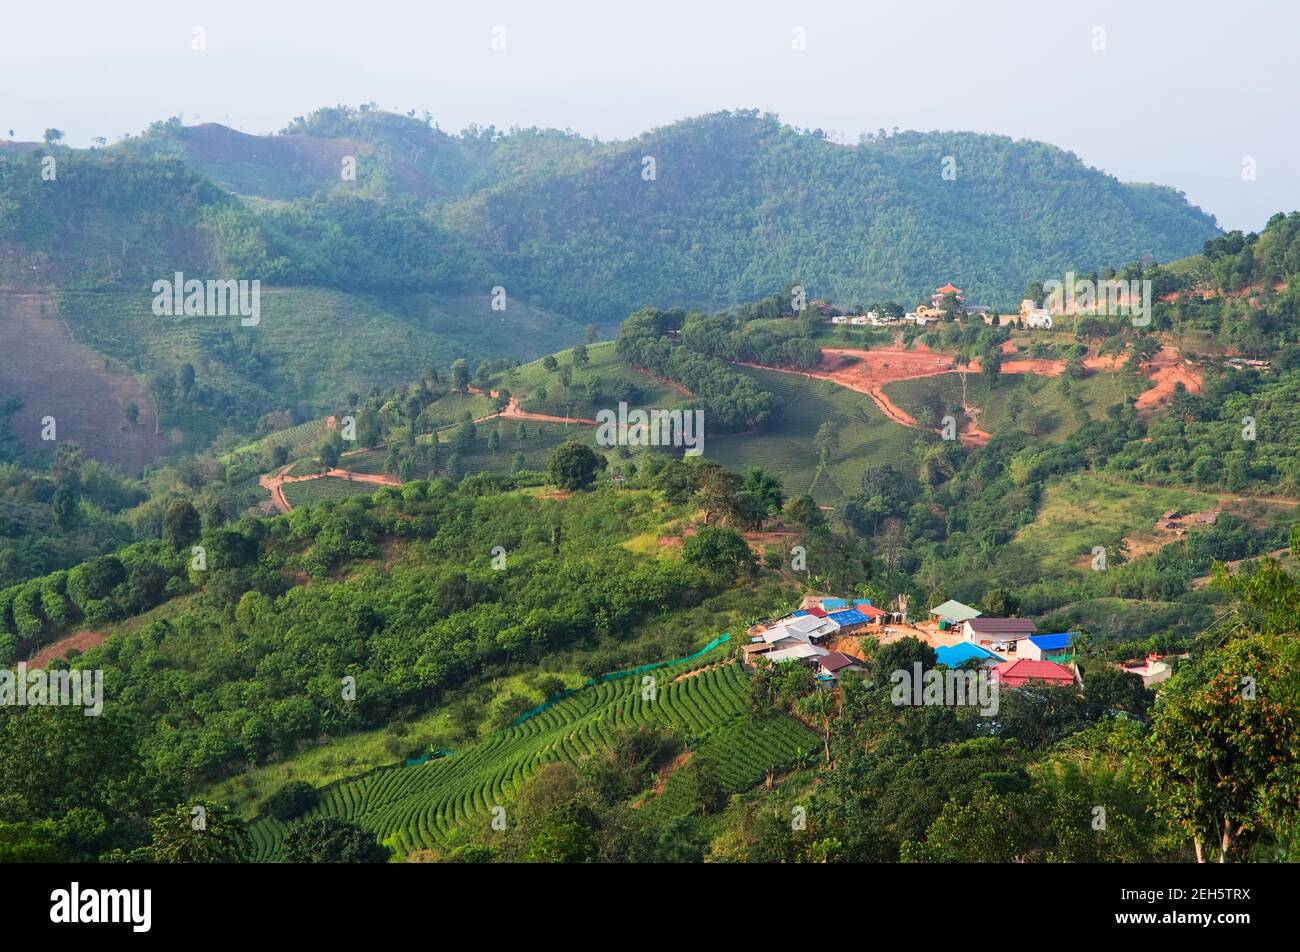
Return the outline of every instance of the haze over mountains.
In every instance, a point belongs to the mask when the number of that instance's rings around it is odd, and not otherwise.
[[[221,393],[226,424],[241,429],[271,411],[326,413],[348,394],[388,386],[462,357],[529,359],[577,343],[592,323],[607,333],[630,312],[644,306],[727,306],[802,284],[809,296],[848,305],[918,300],[949,279],[964,287],[968,300],[1013,306],[1028,281],[1150,257],[1162,262],[1191,253],[1218,232],[1214,219],[1167,186],[1125,184],[1047,144],[969,133],[880,133],[848,147],[754,111],[725,112],[684,120],[625,142],[603,143],[558,130],[473,128],[449,136],[430,118],[339,106],[294,119],[279,136],[249,136],[215,124],[186,127],[175,118],[111,146],[82,151],[51,143],[0,143],[0,285],[11,367],[57,360],[102,378],[95,391],[147,408],[153,402],[120,378],[172,373],[189,362]],[[191,278],[260,279],[267,297],[264,323],[254,333],[228,319],[162,320],[150,310],[152,283],[180,271]],[[38,393],[45,402],[85,404],[84,392],[64,376]],[[0,377],[0,395],[21,398],[38,420],[29,380],[8,372]],[[133,467],[158,450],[135,430],[137,445],[118,457]],[[217,421],[208,413],[191,421],[213,438]],[[77,353],[53,355],[65,332]],[[507,310],[493,310],[492,293],[503,287]],[[89,430],[71,437],[93,446]]]
[[[183,127],[174,119],[100,156],[178,157],[228,192],[267,202],[245,202],[268,260],[241,252],[226,235],[209,247],[210,263],[259,270],[272,282],[301,281],[388,291],[456,285],[482,290],[499,281],[516,294],[579,321],[613,322],[646,304],[722,305],[753,299],[788,283],[801,283],[811,294],[843,301],[915,298],[950,277],[975,298],[1009,302],[1031,275],[1053,276],[1069,267],[1089,269],[1149,255],[1161,261],[1191,253],[1217,232],[1214,220],[1169,187],[1124,184],[1050,145],[968,133],[898,133],[845,147],[752,110],[686,119],[627,142],[600,143],[560,131],[472,129],[454,137],[415,117],[337,106],[294,121],[278,136],[248,136],[218,125]],[[411,255],[410,243],[423,243],[431,259],[389,276],[371,273],[371,261],[353,261],[343,274],[326,274],[290,224],[291,208],[391,261]],[[209,212],[229,203],[197,182],[171,182],[188,193],[154,198],[176,206],[190,197]],[[3,238],[56,254],[23,226],[40,208],[8,221]],[[107,213],[129,184],[107,180],[96,204]],[[157,265],[177,253],[176,241],[163,238]],[[341,178],[348,157],[356,158],[356,181]],[[366,224],[341,198],[360,197]]]

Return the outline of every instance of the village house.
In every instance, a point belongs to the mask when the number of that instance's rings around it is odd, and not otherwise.
[[[1076,683],[1076,675],[1071,669],[1053,662],[1019,658],[1015,660],[1003,662],[992,669],[994,681],[1002,686],[1014,689],[1035,681],[1057,686],[1062,686]]]
[[[956,669],[968,661],[977,660],[980,667],[990,667],[1002,663],[1005,659],[988,649],[970,642],[962,642],[956,645],[946,646],[941,646],[935,649],[937,662],[951,669]]]
[[[992,618],[980,616],[962,622],[960,631],[963,638],[967,641],[984,645],[997,645],[1004,644],[1010,646],[1009,650],[1014,650],[1019,641],[1026,639],[1038,631],[1032,618]]]
[[[822,656],[817,659],[817,670],[820,677],[833,681],[838,679],[843,671],[861,670],[862,664],[858,659],[838,651],[834,651]]]
[[[1033,660],[1057,660],[1073,654],[1070,643],[1071,639],[1070,632],[1038,635],[1033,635],[1017,643],[1017,657]]]
[[[980,617],[983,612],[954,600],[950,599],[931,609],[930,613],[942,630],[959,627],[962,623],[970,619]]]
[[[1126,662],[1119,666],[1123,672],[1136,675],[1141,678],[1144,686],[1148,688],[1165,681],[1173,674],[1172,666],[1167,662],[1163,660],[1161,654],[1148,654],[1143,660]]]
[[[1048,309],[1039,307],[1030,299],[1023,299],[1020,305],[1020,320],[1025,327],[1035,329],[1051,329],[1053,325],[1051,313]]]

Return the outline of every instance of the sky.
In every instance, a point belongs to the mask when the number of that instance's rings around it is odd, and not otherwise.
[[[989,132],[1050,142],[1122,180],[1156,182],[1178,188],[1227,228],[1259,230],[1273,212],[1300,209],[1300,83],[1294,43],[1300,34],[1300,5],[1289,0],[1125,0],[909,2],[890,0],[690,0],[526,0],[520,3],[485,0],[222,0],[214,3],[185,0],[66,0],[62,4],[10,3],[0,13],[0,137],[37,141],[48,126],[63,130],[72,146],[139,132],[160,118],[223,122],[250,133],[271,133],[320,106],[373,101],[386,110],[429,112],[446,132],[477,125],[558,127],[608,140],[626,138],[682,118],[721,109],[754,108],[775,113],[792,126],[830,130],[845,142],[881,128]]]

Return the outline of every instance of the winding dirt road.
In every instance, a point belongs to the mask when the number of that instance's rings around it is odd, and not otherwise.
[[[271,474],[265,474],[259,477],[259,484],[270,492],[273,504],[282,514],[291,511],[291,506],[284,495],[282,487],[287,483],[307,481],[325,477],[348,478],[352,481],[387,486],[397,486],[402,484],[397,477],[387,474],[373,474],[359,473],[340,468],[330,469],[323,473],[294,476],[287,475],[288,471],[295,464],[291,463]]]
[[[911,349],[898,346],[871,350],[823,348],[822,364],[814,371],[800,371],[754,364],[748,366],[826,380],[868,396],[887,418],[903,426],[917,427],[917,421],[888,397],[883,388],[893,382],[961,371],[951,356],[931,351],[918,342]],[[1157,409],[1167,404],[1179,382],[1191,393],[1200,392],[1202,378],[1186,364],[1176,348],[1165,346],[1143,370],[1156,385],[1139,397],[1135,404],[1138,409]],[[1032,374],[1055,377],[1064,373],[1066,362],[1058,359],[1019,358],[1002,361],[1002,374]],[[975,422],[979,408],[967,406],[965,410],[969,423],[959,438],[964,445],[984,445],[992,436],[979,429]],[[1113,358],[1093,356],[1084,359],[1087,369],[1113,371],[1119,365]],[[980,373],[981,365],[977,359],[964,367],[967,372]],[[1010,341],[1003,345],[1003,353],[1017,353]]]

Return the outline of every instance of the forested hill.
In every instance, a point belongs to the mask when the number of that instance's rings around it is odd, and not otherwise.
[[[654,302],[721,305],[754,298],[790,280],[804,285],[811,295],[846,303],[884,299],[914,300],[951,278],[963,287],[968,299],[994,304],[1016,300],[1028,275],[1051,275],[1149,255],[1158,261],[1180,256],[1216,233],[1214,220],[1170,188],[1122,183],[1052,145],[970,133],[900,133],[846,146],[782,125],[773,117],[744,112],[709,115],[653,131],[615,150],[597,153],[580,168],[552,176],[507,184],[451,205],[445,221],[529,286],[562,289],[601,316]],[[945,157],[951,156],[954,178],[943,178]],[[648,158],[653,158],[653,180],[647,180]]]
[[[612,322],[646,305],[720,306],[758,298],[792,282],[835,301],[916,300],[949,279],[964,287],[969,301],[1014,305],[1027,282],[1147,256],[1162,262],[1189,254],[1218,233],[1214,220],[1171,188],[1123,183],[1049,144],[971,133],[879,133],[848,147],[755,111],[724,112],[681,121],[625,142],[600,143],[563,130],[471,128],[452,136],[424,118],[339,106],[294,119],[278,136],[250,136],[213,124],[185,128],[173,118],[121,146],[143,157],[180,159],[231,193],[274,201],[250,247],[256,258],[232,255],[226,263],[271,268],[270,278],[340,283],[339,271],[369,288],[390,286],[390,274],[369,275],[385,257],[420,265],[408,246],[430,250],[428,273],[438,282],[503,283],[523,300],[583,321]],[[364,258],[338,270],[310,234],[355,235]],[[356,179],[343,180],[342,164],[356,159]]]

